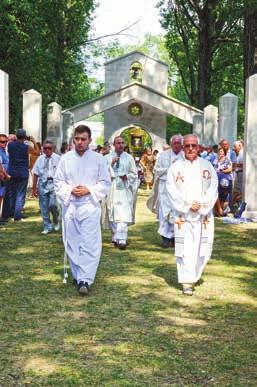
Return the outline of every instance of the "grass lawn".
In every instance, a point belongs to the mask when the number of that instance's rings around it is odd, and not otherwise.
[[[1,276],[0,386],[230,386],[257,386],[257,225],[227,225],[217,222],[213,256],[207,267],[202,284],[197,288],[193,297],[183,297],[176,281],[176,271],[173,249],[163,251],[160,247],[155,218],[145,207],[146,195],[143,190],[139,197],[137,211],[137,222],[129,231],[129,249],[123,252],[110,247],[110,233],[105,231],[103,239],[103,253],[96,280],[89,296],[83,298],[78,295],[69,278],[67,286],[62,284],[62,268],[63,250],[60,233],[41,236],[42,225],[39,216],[37,202],[32,200],[27,202],[27,212],[30,216],[25,223],[12,223],[0,228],[0,264]]]

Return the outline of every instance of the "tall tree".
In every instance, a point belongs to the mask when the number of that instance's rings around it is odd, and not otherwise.
[[[21,124],[21,95],[23,90],[34,88],[42,94],[44,107],[54,100],[64,107],[68,107],[92,96],[88,78],[85,72],[83,46],[86,42],[90,26],[92,12],[94,8],[94,0],[40,0],[36,1],[30,0],[1,0],[0,5],[0,28],[1,32],[0,49],[0,68],[9,73],[10,81],[10,127],[14,128]]]
[[[242,5],[241,0],[235,3],[228,0],[175,0],[169,1],[163,0],[159,3],[162,17],[162,25],[166,30],[167,46],[169,50],[171,58],[176,62],[189,102],[202,108],[212,102],[216,68],[215,67],[216,62],[223,71],[232,65],[235,61],[235,55],[229,57],[222,57],[225,44],[231,46],[231,53],[236,50],[241,54],[242,14]],[[236,59],[238,62],[238,54]]]
[[[256,0],[246,0],[244,18],[244,76],[245,80],[250,76],[257,73],[257,7]]]

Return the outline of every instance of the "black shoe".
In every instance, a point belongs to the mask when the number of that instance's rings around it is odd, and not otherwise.
[[[117,242],[117,247],[121,250],[126,250],[127,246],[125,242],[119,242],[118,244]]]
[[[171,245],[171,239],[167,238],[163,236],[162,237],[162,247],[165,248],[169,248]]]
[[[78,285],[78,289],[79,293],[83,296],[87,295],[89,292],[89,286],[87,282],[81,281],[80,281]]]

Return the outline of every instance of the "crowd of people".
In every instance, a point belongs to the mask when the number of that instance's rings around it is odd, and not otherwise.
[[[206,264],[211,255],[214,231],[213,212],[215,216],[225,216],[239,205],[242,199],[243,143],[237,140],[231,150],[228,140],[223,139],[218,146],[202,146],[195,135],[175,135],[170,140],[170,144],[159,154],[150,148],[146,148],[141,158],[133,156],[126,151],[126,145],[121,135],[115,138],[112,145],[106,141],[102,147],[98,146],[95,150],[90,149],[92,131],[87,126],[81,125],[74,130],[73,145],[63,144],[60,155],[56,154],[54,143],[46,139],[41,146],[32,137],[28,137],[24,129],[19,129],[15,136],[0,135],[0,186],[1,224],[5,224],[11,217],[15,221],[22,221],[24,217],[24,208],[29,179],[32,174],[31,195],[38,198],[43,225],[42,234],[46,235],[53,231],[59,231],[61,218],[63,223],[63,243],[69,258],[72,275],[81,295],[87,294],[94,281],[101,254],[101,226],[111,231],[111,242],[114,248],[122,250],[127,249],[128,227],[135,222],[135,212],[138,188],[142,181],[150,191],[147,207],[156,214],[159,222],[158,232],[162,239],[162,248],[175,247],[175,254],[177,262],[178,282],[182,285],[183,294],[193,295],[194,286],[200,278]]]

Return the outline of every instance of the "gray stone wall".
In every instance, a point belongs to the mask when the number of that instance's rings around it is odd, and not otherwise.
[[[130,83],[130,69],[131,65],[135,62],[139,62],[142,66],[143,72],[142,83],[164,94],[168,93],[167,92],[168,80],[168,66],[163,63],[153,59],[141,53],[137,52],[133,52],[125,56],[115,59],[105,64],[105,93],[110,92]]]

